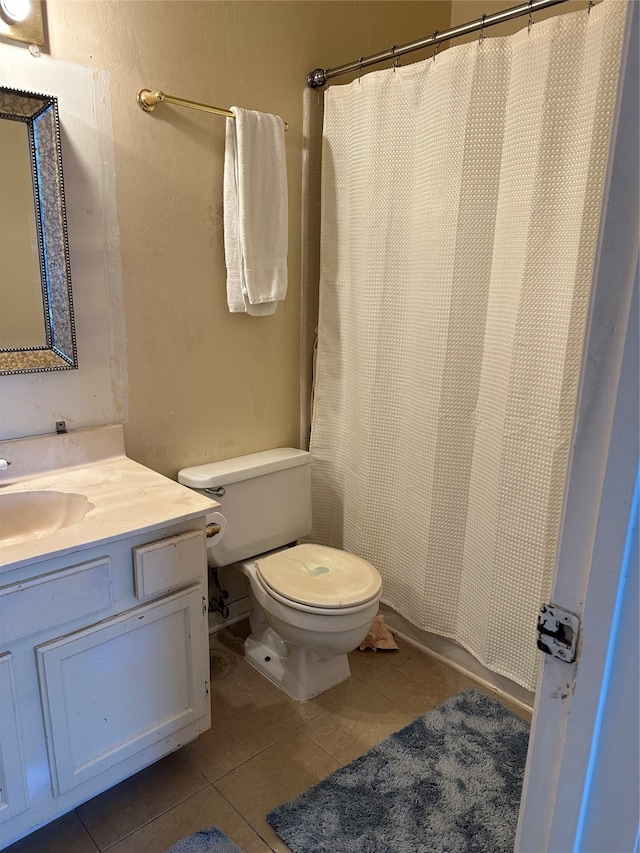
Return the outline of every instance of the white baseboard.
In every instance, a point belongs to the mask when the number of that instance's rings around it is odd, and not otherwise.
[[[208,621],[209,635],[214,634],[242,620],[250,615],[251,609],[248,596],[244,596],[228,605],[229,609],[229,616],[225,620],[219,611],[210,611],[208,615]]]
[[[381,605],[380,610],[384,615],[386,623],[393,633],[425,653],[484,685],[485,687],[517,704],[525,710],[532,711],[535,698],[534,694],[502,676],[493,673],[481,664],[465,649],[455,642],[443,637],[418,629],[387,605]]]

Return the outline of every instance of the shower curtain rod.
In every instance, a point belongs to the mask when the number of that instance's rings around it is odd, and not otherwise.
[[[526,15],[530,15],[538,10],[566,2],[566,0],[530,0],[527,3],[489,15],[484,15],[478,20],[457,26],[441,32],[437,31],[430,36],[399,46],[393,46],[388,50],[359,59],[334,68],[326,69],[318,68],[308,74],[307,80],[308,86],[312,88],[319,88],[323,86],[331,79],[338,76],[360,70],[365,67],[391,59],[395,59],[407,53],[425,48],[476,31],[481,31],[487,27]],[[594,3],[589,0],[589,10]]]
[[[137,101],[140,107],[146,112],[153,112],[157,104],[165,102],[235,119],[235,115],[231,110],[201,103],[185,99],[159,91],[154,91],[147,89],[141,89],[137,95]],[[284,129],[288,131],[288,123],[284,122]]]

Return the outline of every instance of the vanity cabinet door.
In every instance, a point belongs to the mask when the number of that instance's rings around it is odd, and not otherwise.
[[[202,588],[198,585],[129,611],[77,632],[36,646],[36,655],[54,791],[59,795],[206,715],[208,685],[205,680],[204,620]]]
[[[19,721],[13,675],[13,659],[10,653],[0,654],[0,822],[7,820],[24,811],[28,804],[21,751]]]

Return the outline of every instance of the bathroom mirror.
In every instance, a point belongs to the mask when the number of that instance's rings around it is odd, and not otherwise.
[[[0,87],[0,375],[78,368],[72,297],[57,99],[53,96],[43,95]]]

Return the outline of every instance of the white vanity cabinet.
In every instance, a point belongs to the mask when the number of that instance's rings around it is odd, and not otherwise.
[[[0,575],[0,849],[197,737],[210,726],[205,527],[204,511],[200,517],[25,565]]]
[[[27,796],[22,756],[18,712],[15,693],[12,655],[6,652],[0,656],[0,821],[4,822],[25,811],[27,807]]]

